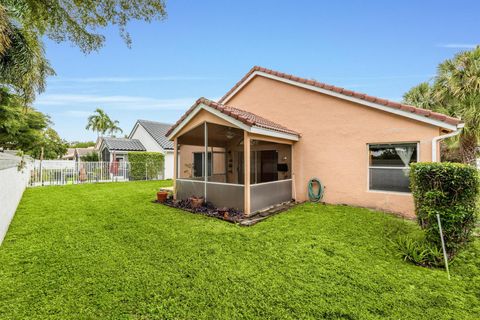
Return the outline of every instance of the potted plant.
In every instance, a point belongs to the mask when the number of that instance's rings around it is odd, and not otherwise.
[[[204,201],[204,199],[203,197],[199,197],[193,196],[188,199],[191,205],[192,209],[198,208],[201,207]]]
[[[224,219],[228,219],[229,215],[229,211],[228,208],[224,207],[222,208],[217,209],[219,216],[223,217]]]
[[[166,191],[159,190],[161,191],[157,192],[157,201],[160,203],[164,203],[166,201],[168,194],[168,192]]]

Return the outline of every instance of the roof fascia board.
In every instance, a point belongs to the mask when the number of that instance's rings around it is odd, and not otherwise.
[[[173,131],[167,138],[170,140],[192,119],[202,110],[204,110],[215,115],[224,120],[244,130],[249,131],[249,127],[239,121],[228,116],[217,110],[202,103],[199,103],[194,109]]]
[[[140,124],[139,124],[138,120],[137,120],[128,137],[130,139],[132,139],[133,134],[135,133],[137,129]]]
[[[167,149],[162,146],[155,138],[145,126],[141,124],[141,122],[137,120],[137,123],[135,127],[134,126],[134,130],[138,129],[138,126],[141,126],[146,133],[151,137],[155,144],[156,144],[160,147],[163,152]],[[133,135],[134,131],[133,130],[131,135]],[[131,139],[131,136],[128,137]]]
[[[258,75],[292,85],[338,98],[387,112],[398,115],[446,129],[453,131],[457,129],[457,125],[452,125],[447,123],[406,111],[385,106],[375,103],[367,101],[354,97],[346,95],[329,90],[287,79],[274,75],[256,70],[236,88],[231,94],[221,101],[221,103],[225,104],[251,80]]]
[[[175,127],[175,129],[166,137],[170,140],[172,140],[175,135],[197,114],[202,110],[201,105],[199,104],[194,108],[180,124]]]
[[[287,133],[269,130],[261,127],[255,126],[253,126],[249,132],[255,134],[257,134],[271,137],[280,138],[292,141],[299,141],[299,137],[296,135],[289,134]]]

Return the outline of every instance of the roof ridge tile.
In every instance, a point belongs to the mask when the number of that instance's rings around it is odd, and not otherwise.
[[[299,136],[298,132],[289,129],[284,126],[267,119],[263,117],[247,111],[234,107],[222,104],[202,97],[198,99],[192,107],[173,125],[169,129],[166,134],[167,136],[171,134],[186,118],[199,104],[204,104],[221,112],[224,114],[242,122],[243,123],[250,126],[258,126],[267,129],[275,131]]]
[[[225,94],[219,101],[221,103],[239,87],[256,71],[274,75],[286,79],[331,91],[348,96],[353,96],[361,100],[378,104],[395,109],[399,109],[403,110],[440,121],[452,125],[457,125],[462,123],[461,119],[456,118],[443,114],[429,110],[427,113],[425,109],[410,105],[392,101],[377,97],[371,96],[367,94],[346,89],[332,85],[295,76],[281,72],[269,69],[259,66],[254,66],[250,71]]]

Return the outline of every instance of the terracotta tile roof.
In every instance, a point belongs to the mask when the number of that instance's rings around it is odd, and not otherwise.
[[[313,86],[345,95],[354,97],[359,99],[389,107],[393,109],[398,109],[440,121],[452,125],[457,125],[463,122],[460,119],[452,117],[439,113],[433,111],[383,99],[365,94],[353,91],[316,81],[298,77],[257,66],[254,66],[251,70],[222,97],[219,101],[221,103],[250,77],[251,74],[257,71],[283,78],[289,80]]]
[[[221,112],[249,126],[254,126],[259,127],[270,130],[299,136],[301,135],[297,132],[289,129],[279,124],[257,115],[237,108],[221,104],[202,97],[198,99],[190,109],[170,128],[166,134],[166,136],[170,135],[179,124],[200,104],[204,104]]]

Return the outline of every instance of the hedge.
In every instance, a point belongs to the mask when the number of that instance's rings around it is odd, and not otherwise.
[[[469,240],[477,218],[477,200],[479,192],[479,180],[477,168],[467,165],[455,163],[416,163],[411,165],[410,176],[410,181],[418,222],[425,231],[425,239],[439,248],[441,243],[436,215],[440,215],[444,237],[448,255],[451,259],[465,243]]]
[[[157,152],[128,152],[128,161],[130,164],[130,179],[135,180],[145,180],[156,179],[160,176],[163,176],[164,168],[164,154]]]

